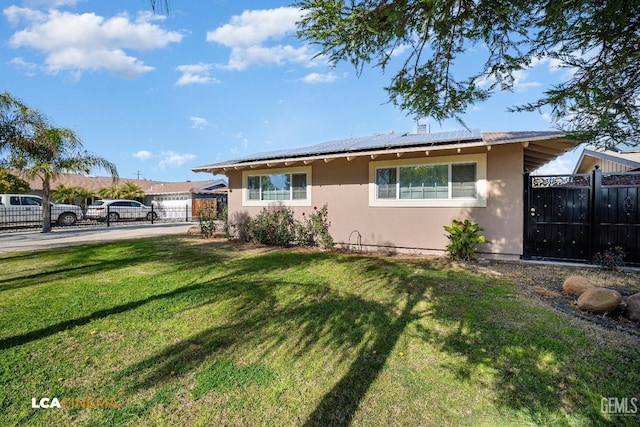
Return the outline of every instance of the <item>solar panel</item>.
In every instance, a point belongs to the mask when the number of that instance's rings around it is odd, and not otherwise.
[[[426,145],[433,145],[476,140],[481,140],[482,136],[479,129],[461,130],[435,133],[415,134],[378,134],[370,136],[351,138],[329,141],[306,147],[278,150],[254,154],[234,160],[240,163],[245,162],[263,160],[340,153],[345,153],[378,149],[408,147]]]

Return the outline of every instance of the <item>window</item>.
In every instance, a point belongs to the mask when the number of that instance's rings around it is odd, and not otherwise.
[[[413,159],[370,162],[370,205],[375,206],[476,206],[481,207],[486,205],[486,154],[473,155],[449,156],[430,159]]]
[[[266,206],[272,203],[282,202],[286,205],[302,206],[306,206],[310,205],[310,167],[301,167],[297,168],[250,172],[243,172],[244,196],[243,200],[245,205],[249,205]]]

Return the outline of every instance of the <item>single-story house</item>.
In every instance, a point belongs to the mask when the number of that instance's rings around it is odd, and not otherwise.
[[[56,189],[61,185],[68,187],[78,187],[96,192],[103,188],[120,185],[128,181],[136,185],[146,194],[140,201],[148,205],[152,205],[161,212],[164,218],[191,218],[198,210],[201,205],[211,203],[215,200],[216,209],[220,211],[226,207],[227,195],[227,182],[222,179],[217,179],[202,181],[167,182],[142,179],[119,178],[114,182],[113,177],[101,176],[94,176],[78,174],[61,174],[51,183],[52,190]],[[42,195],[42,182],[38,179],[28,179],[21,177],[29,182],[31,189],[31,194]],[[76,204],[82,201],[76,200]]]
[[[501,256],[518,257],[523,254],[523,174],[534,170],[575,147],[577,143],[566,138],[563,133],[554,131],[532,132],[481,132],[477,129],[436,133],[392,133],[330,141],[309,147],[261,153],[234,160],[197,167],[193,171],[227,175],[229,184],[228,207],[230,224],[237,222],[248,215],[253,216],[266,207],[278,203],[291,207],[297,216],[327,203],[331,235],[338,246],[352,247],[356,244],[364,249],[383,249],[401,252],[428,253],[441,253],[448,243],[443,226],[448,225],[455,219],[477,221],[485,230],[484,234],[492,243],[478,249],[484,252]]]
[[[190,181],[169,183],[165,182],[154,183],[146,188],[144,202],[148,205],[154,205],[162,218],[190,218],[193,216],[198,216],[198,211],[203,205],[212,204],[214,209],[219,213],[226,206],[227,198],[227,185],[225,181],[221,179],[216,179],[211,181],[202,181],[194,182]]]
[[[619,151],[609,150],[597,150],[585,148],[582,153],[574,169],[573,174],[590,173],[597,165],[603,173],[612,172],[623,172],[640,170],[640,150],[623,150]]]

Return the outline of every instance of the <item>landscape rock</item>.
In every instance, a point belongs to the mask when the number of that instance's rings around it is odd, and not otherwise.
[[[635,321],[640,321],[640,293],[638,293],[627,297],[627,304],[628,316],[630,320]]]
[[[622,295],[617,291],[612,289],[595,287],[586,290],[577,300],[578,308],[595,313],[602,313],[616,311],[622,300]]]
[[[566,294],[573,295],[578,297],[582,295],[586,290],[591,289],[595,287],[589,279],[579,276],[569,276],[564,282],[562,286],[563,290]]]

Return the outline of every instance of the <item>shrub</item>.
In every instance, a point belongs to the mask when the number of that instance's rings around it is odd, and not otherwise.
[[[606,269],[613,270],[617,270],[624,265],[624,260],[625,254],[623,250],[620,246],[615,246],[617,247],[607,249],[601,253],[601,252],[596,253],[593,259],[593,263],[602,267]]]
[[[245,218],[237,224],[237,230],[240,238],[245,240],[267,245],[282,246],[298,245],[303,246],[319,246],[328,248],[333,246],[333,240],[328,230],[330,224],[328,220],[328,209],[326,205],[319,209],[314,205],[313,212],[309,215],[303,212],[301,221],[295,219],[293,211],[282,204],[268,208],[264,208],[255,218]]]
[[[477,245],[483,243],[491,243],[484,237],[478,233],[485,230],[477,224],[466,219],[463,221],[453,220],[451,226],[444,226],[444,229],[449,233],[448,238],[450,243],[447,245],[446,250],[450,259],[469,261],[474,257]]]
[[[333,247],[334,242],[328,230],[330,225],[328,218],[328,208],[326,204],[320,209],[316,206],[313,207],[313,212],[309,215],[302,213],[303,218],[302,222],[296,221],[295,225],[296,235],[296,240],[299,245],[306,246],[320,246],[324,248],[328,248]]]
[[[295,239],[294,219],[292,210],[282,205],[265,208],[257,215],[255,219],[249,219],[244,225],[244,230],[240,232],[245,235],[245,239],[255,242],[267,245],[280,246],[290,246]]]
[[[202,237],[205,238],[209,238],[213,236],[217,229],[217,212],[215,204],[206,204],[200,208],[198,212],[199,223]]]

